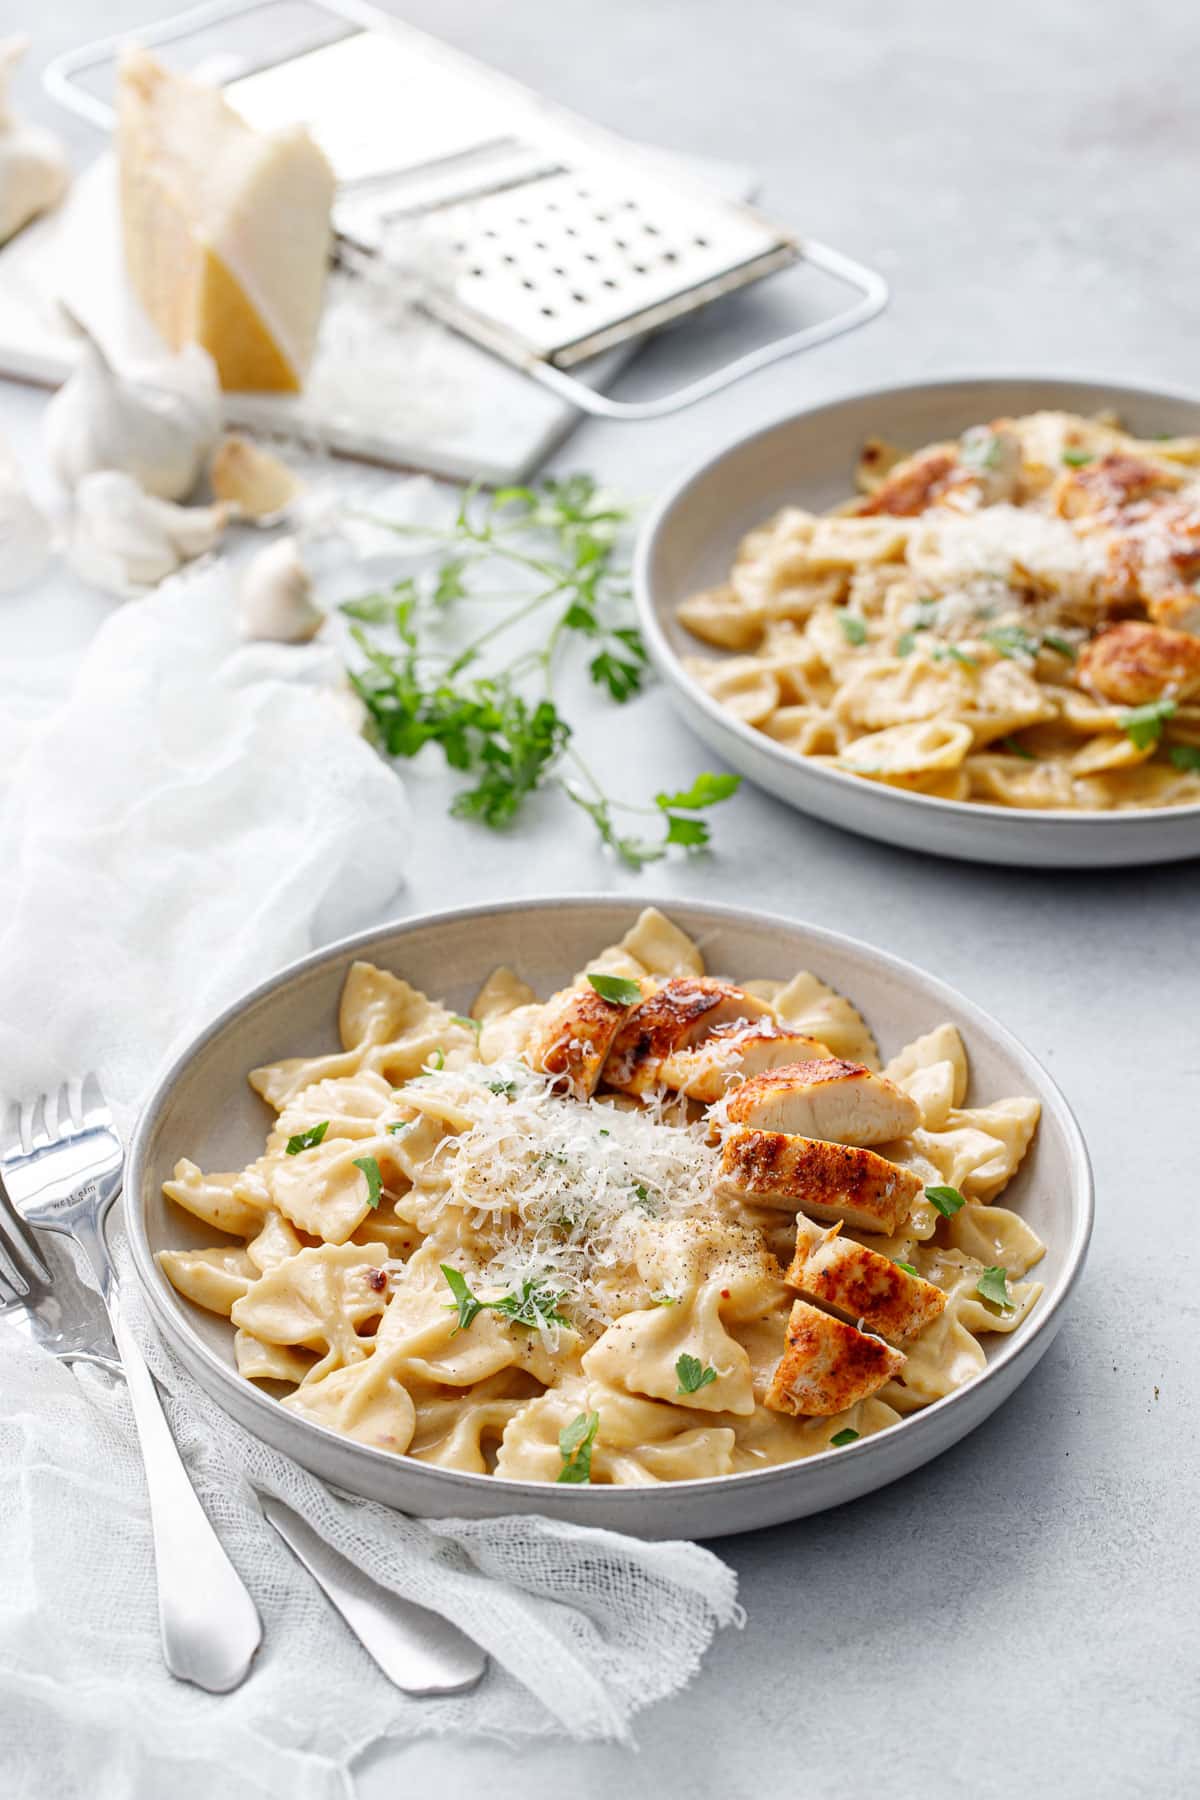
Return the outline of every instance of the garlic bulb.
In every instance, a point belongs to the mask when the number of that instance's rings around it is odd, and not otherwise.
[[[4,243],[33,218],[59,202],[70,181],[69,165],[60,141],[48,130],[19,121],[8,109],[7,88],[13,70],[25,53],[29,40],[19,36],[0,40],[0,244]]]
[[[118,373],[86,331],[79,364],[48,405],[44,426],[46,447],[52,465],[67,488],[75,489],[84,477],[99,470],[116,470],[131,476],[148,493],[167,500],[183,499],[194,487],[202,464],[220,428],[220,394],[215,367],[207,352],[195,344],[132,375]]]
[[[243,637],[290,643],[306,642],[314,636],[325,617],[312,601],[312,580],[301,558],[296,538],[284,537],[260,550],[248,563],[242,575],[238,595],[238,616]]]
[[[49,559],[52,546],[52,534],[49,522],[34,503],[27,491],[18,465],[6,448],[0,443],[0,592],[16,592],[36,581],[44,571]]]
[[[214,497],[228,503],[237,515],[257,523],[270,523],[279,518],[302,488],[302,483],[281,460],[244,437],[235,434],[224,438],[214,453],[210,465],[210,476]]]
[[[69,551],[73,566],[85,581],[127,599],[175,572],[181,565],[213,548],[224,530],[228,514],[225,505],[188,508],[146,494],[131,476],[121,471],[96,471],[83,477],[76,492],[76,510]]]

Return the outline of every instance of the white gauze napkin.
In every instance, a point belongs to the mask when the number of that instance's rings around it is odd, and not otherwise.
[[[127,1270],[121,1283],[200,1494],[261,1609],[267,1638],[249,1680],[236,1694],[216,1699],[168,1678],[159,1661],[149,1514],[124,1388],[89,1370],[67,1371],[0,1322],[0,1739],[6,1792],[53,1792],[62,1800],[209,1800],[214,1792],[321,1800],[351,1793],[350,1761],[376,1737],[452,1731],[518,1740],[553,1733],[628,1741],[634,1711],[688,1681],[716,1629],[738,1618],[733,1572],[708,1552],[687,1543],[653,1545],[533,1518],[425,1523],[333,1493],[225,1417],[157,1341]],[[410,824],[402,786],[352,730],[328,685],[337,666],[331,650],[240,646],[232,621],[229,571],[218,565],[115,612],[92,643],[67,701],[31,721],[27,695],[0,716],[0,740],[19,745],[0,793],[0,1096],[28,1095],[92,1066],[126,1126],[160,1062],[237,992],[323,941],[382,916],[400,878]],[[256,1511],[251,1483],[278,1493],[375,1580],[462,1623],[494,1659],[480,1687],[466,1696],[411,1701],[382,1678]]]

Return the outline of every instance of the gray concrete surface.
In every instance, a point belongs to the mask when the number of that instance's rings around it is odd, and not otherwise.
[[[937,1464],[851,1508],[720,1546],[739,1572],[749,1625],[719,1640],[693,1688],[639,1722],[639,1752],[558,1745],[520,1751],[434,1741],[373,1755],[362,1773],[362,1800],[402,1795],[532,1800],[641,1791],[667,1796],[1030,1795],[1161,1799],[1196,1792],[1200,1759],[1195,1336],[1200,1286],[1196,1223],[1198,864],[1109,876],[1034,875],[934,862],[855,840],[748,792],[716,819],[719,850],[709,859],[652,870],[645,890],[753,902],[854,933],[928,966],[1001,1016],[1047,1063],[1077,1108],[1095,1160],[1100,1215],[1088,1272],[1057,1345],[1004,1412]],[[406,0],[404,15],[626,133],[759,166],[765,203],[804,229],[879,263],[895,286],[890,313],[864,333],[761,377],[680,419],[640,427],[584,426],[561,457],[647,497],[708,445],[814,396],[922,372],[1048,370],[1200,385],[1196,334],[1199,12],[1179,1],[1066,0],[988,7],[943,1],[717,2]],[[419,821],[405,906],[417,910],[478,896],[638,887],[550,803],[519,839],[483,837],[446,819],[444,779],[421,770],[409,780]],[[630,795],[709,761],[654,691],[620,722],[593,704],[582,736]],[[63,0],[33,24],[37,60],[93,31],[134,25],[150,0]],[[625,380],[624,392],[650,391],[691,367],[695,340],[657,345]],[[35,398],[0,387],[0,420],[19,437],[33,426]],[[779,304],[765,299],[698,335],[714,342],[748,329]]]

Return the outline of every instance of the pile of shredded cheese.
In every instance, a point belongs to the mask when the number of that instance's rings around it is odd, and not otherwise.
[[[581,1101],[556,1093],[552,1081],[516,1060],[427,1073],[404,1091],[407,1104],[467,1120],[465,1128],[442,1140],[432,1158],[440,1185],[430,1194],[432,1217],[449,1206],[464,1211],[490,1254],[480,1269],[483,1281],[512,1292],[532,1277],[561,1297],[560,1308],[586,1336],[600,1330],[629,1305],[628,1282],[638,1282],[634,1261],[639,1240],[671,1220],[710,1213],[718,1160],[702,1124],[687,1123],[679,1102],[666,1098],[631,1109],[600,1100]]]

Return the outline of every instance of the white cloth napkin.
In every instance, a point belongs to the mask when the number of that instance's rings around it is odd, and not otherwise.
[[[0,1741],[4,1791],[70,1800],[209,1800],[214,1793],[319,1800],[351,1793],[350,1760],[375,1737],[451,1731],[517,1740],[554,1733],[629,1741],[635,1710],[687,1683],[716,1628],[738,1620],[733,1572],[707,1551],[685,1543],[651,1545],[524,1516],[483,1523],[412,1521],[375,1504],[339,1497],[223,1415],[153,1337],[129,1274],[122,1284],[167,1397],[171,1421],[202,1497],[263,1612],[267,1641],[244,1688],[219,1700],[169,1680],[159,1661],[148,1514],[136,1442],[123,1388],[90,1371],[68,1372],[0,1323]],[[0,742],[14,746],[0,794],[0,1097],[31,1094],[92,1066],[126,1126],[159,1063],[221,1005],[289,959],[382,914],[402,875],[409,819],[402,785],[350,728],[330,687],[337,665],[331,650],[241,646],[232,621],[229,571],[219,564],[114,612],[92,643],[67,701],[48,710],[18,690],[0,702]],[[467,1696],[411,1701],[384,1680],[257,1513],[249,1484],[275,1491],[375,1580],[462,1623],[494,1658],[481,1686]]]

